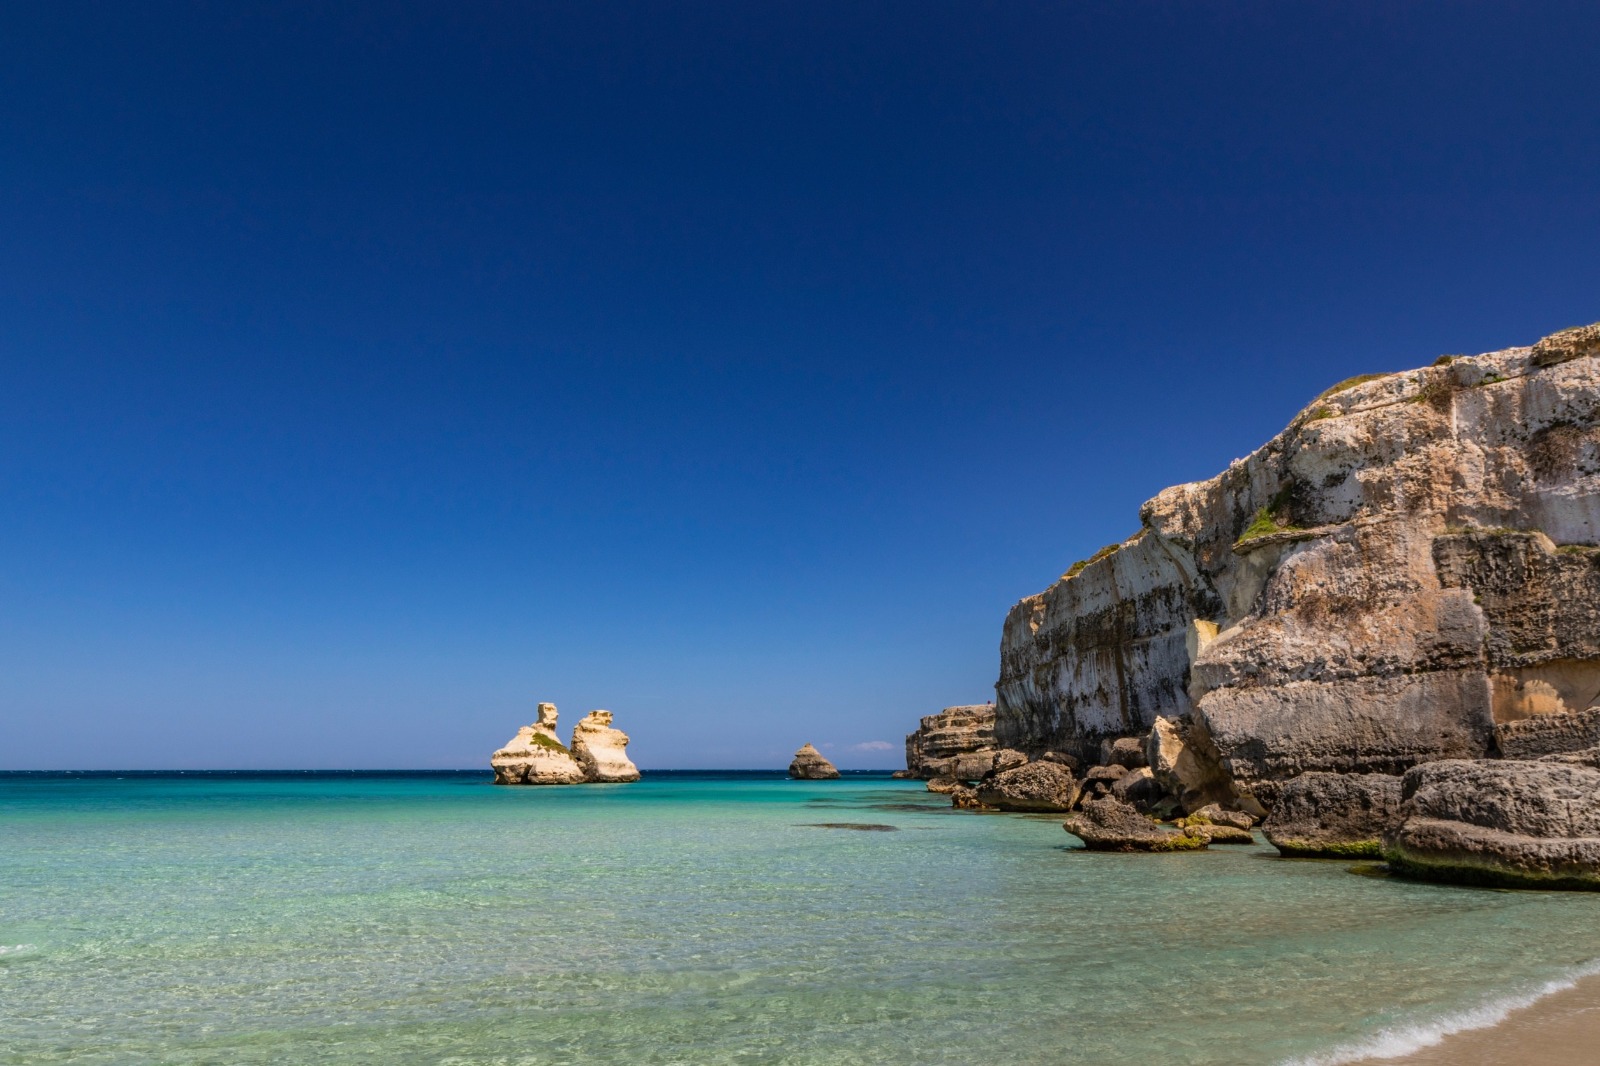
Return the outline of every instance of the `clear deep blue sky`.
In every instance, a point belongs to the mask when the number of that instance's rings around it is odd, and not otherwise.
[[[666,3],[6,4],[0,22],[0,768],[477,766],[548,698],[569,725],[588,708],[612,708],[645,767],[776,766],[810,740],[848,766],[893,766],[918,715],[991,697],[1004,611],[1098,546],[1136,530],[1138,505],[1166,485],[1209,476],[1277,431],[1316,391],[1345,376],[1520,343],[1600,316],[1600,8],[1585,4],[969,3]]]

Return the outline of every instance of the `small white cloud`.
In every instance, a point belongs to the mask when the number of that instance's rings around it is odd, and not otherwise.
[[[880,740],[872,740],[849,746],[851,751],[864,752],[891,751],[896,749],[895,745],[889,742]]]

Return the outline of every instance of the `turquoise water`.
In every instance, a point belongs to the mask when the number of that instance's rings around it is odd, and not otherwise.
[[[1265,846],[1160,857],[1084,853],[1054,819],[955,812],[917,783],[854,775],[837,782],[791,783],[775,775],[652,774],[636,785],[497,789],[476,773],[385,775],[0,775],[0,1063],[645,1064],[1064,1064],[1139,1061],[1244,1066],[1284,1062],[1524,992],[1600,958],[1600,896],[1455,889],[1360,875],[1348,863],[1280,860]],[[825,822],[889,824],[895,832],[814,827]]]

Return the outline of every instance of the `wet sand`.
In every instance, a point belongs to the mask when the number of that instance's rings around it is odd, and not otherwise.
[[[1384,1063],[1390,1066],[1520,1066],[1527,1063],[1542,1066],[1595,1066],[1600,1063],[1600,976],[1581,979],[1575,987],[1549,995],[1528,1007],[1512,1013],[1500,1024],[1487,1028],[1464,1031],[1445,1037],[1439,1044],[1403,1057],[1359,1060],[1362,1065]]]

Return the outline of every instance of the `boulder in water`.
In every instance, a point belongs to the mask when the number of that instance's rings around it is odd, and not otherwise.
[[[1210,841],[1198,832],[1169,830],[1159,825],[1133,807],[1111,796],[1085,801],[1080,810],[1069,815],[1064,823],[1066,831],[1080,838],[1089,850],[1160,852],[1206,849]]]
[[[1284,784],[1277,803],[1261,827],[1268,839],[1283,855],[1294,857],[1352,858],[1381,856],[1381,835],[1397,823],[1401,801],[1401,778],[1389,775],[1312,772],[1299,775]]]
[[[1428,879],[1518,887],[1600,889],[1600,770],[1558,761],[1444,760],[1415,767],[1403,777],[1400,825],[1384,836],[1384,854],[1394,871]]]
[[[976,798],[982,805],[1004,811],[1023,812],[1062,812],[1071,810],[1079,795],[1080,787],[1070,770],[1054,762],[1036,761],[985,776],[976,787]]]

